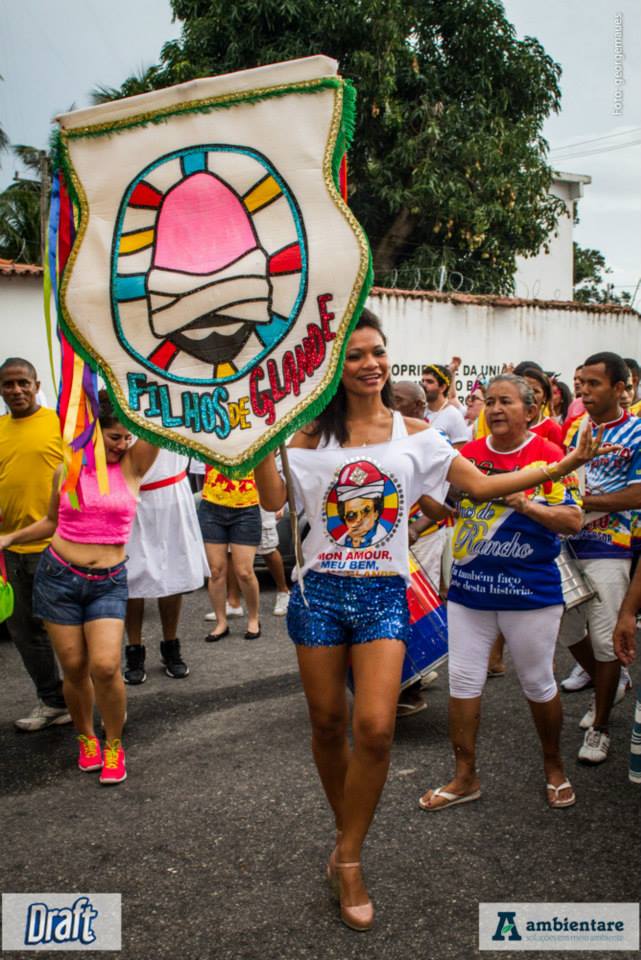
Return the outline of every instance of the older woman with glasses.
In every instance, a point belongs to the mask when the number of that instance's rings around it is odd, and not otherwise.
[[[582,523],[581,503],[573,476],[561,480],[556,464],[562,455],[557,447],[528,429],[536,405],[532,391],[525,379],[508,374],[493,378],[486,393],[486,416],[491,435],[467,444],[460,453],[488,475],[508,474],[537,466],[543,473],[543,481],[533,483],[527,491],[481,502],[465,492],[461,496],[458,522],[454,531],[452,580],[448,596],[449,672],[450,685],[449,730],[455,757],[455,774],[449,784],[427,791],[418,803],[424,810],[433,811],[478,799],[482,794],[476,768],[476,746],[482,695],[492,646],[499,631],[505,638],[523,691],[527,699],[542,748],[548,805],[555,810],[575,804],[575,794],[565,774],[560,752],[561,704],[553,670],[554,649],[563,609],[560,574],[555,561],[560,548],[558,535],[577,533]]]

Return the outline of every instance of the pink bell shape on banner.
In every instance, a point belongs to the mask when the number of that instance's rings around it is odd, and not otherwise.
[[[154,264],[156,268],[202,275],[216,272],[257,247],[256,240],[247,210],[233,191],[212,173],[198,172],[185,179],[166,195],[157,220]]]

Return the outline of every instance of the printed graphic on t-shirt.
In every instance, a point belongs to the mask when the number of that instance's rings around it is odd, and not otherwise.
[[[503,500],[479,503],[464,495],[461,500],[454,534],[452,579],[448,599],[472,608],[507,610],[529,609],[562,603],[560,576],[555,561],[559,551],[558,536],[538,522],[510,507]],[[558,460],[559,452],[555,446],[537,435],[517,451],[502,453],[493,450],[484,438],[466,445],[461,452],[486,474],[490,474],[543,466]],[[525,496],[544,506],[580,506],[576,477],[571,475],[560,480],[547,481],[536,488],[525,492]]]
[[[341,466],[325,498],[324,521],[328,535],[336,545],[357,550],[362,550],[383,544],[393,533],[400,519],[401,496],[398,484],[391,476],[384,473],[374,461],[360,459]]]
[[[207,466],[205,481],[202,493],[203,499],[221,506],[236,508],[258,505],[258,495],[253,473],[240,479],[234,480],[221,473],[217,469]]]
[[[585,465],[586,492],[593,495],[614,493],[627,487],[641,482],[641,421],[625,413],[617,421],[605,425],[602,442],[616,445],[616,450],[596,457]],[[584,559],[613,558],[629,558],[631,554],[631,511],[597,514],[571,541],[577,556]],[[577,430],[569,443],[571,449],[578,441],[579,430]],[[596,426],[591,425],[594,434]]]

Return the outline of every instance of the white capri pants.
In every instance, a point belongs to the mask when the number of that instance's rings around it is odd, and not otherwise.
[[[491,611],[474,609],[449,601],[447,605],[449,647],[449,687],[451,697],[463,699],[480,697],[486,682],[490,652],[499,632],[504,636],[523,692],[528,700],[539,703],[547,702],[556,696],[557,686],[553,670],[553,662],[556,640],[564,608],[563,604],[519,611]]]

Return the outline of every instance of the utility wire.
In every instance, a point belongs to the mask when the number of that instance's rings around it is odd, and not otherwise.
[[[628,130],[617,132],[599,137],[582,140],[556,147],[550,148],[550,153],[563,152],[569,150],[574,150],[574,148],[618,137],[632,135],[641,132],[641,127],[636,127]]]
[[[594,150],[587,150],[561,156],[556,156],[550,159],[556,166],[561,162],[569,160],[577,159],[588,156],[599,155],[639,145],[641,144],[641,138],[624,144],[613,145]]]

